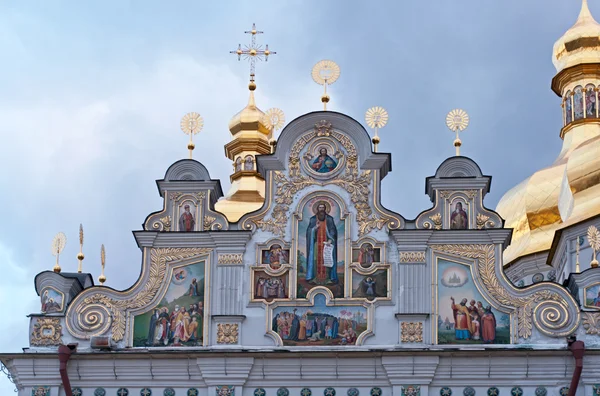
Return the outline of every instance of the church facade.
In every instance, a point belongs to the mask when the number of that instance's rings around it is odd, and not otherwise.
[[[496,212],[484,204],[491,180],[472,159],[459,155],[446,159],[424,183],[432,204],[412,221],[381,205],[381,185],[391,168],[391,154],[374,152],[371,138],[360,122],[342,113],[319,111],[305,114],[288,123],[276,140],[254,100],[255,83],[251,82],[248,105],[229,122],[232,139],[225,150],[233,165],[232,187],[226,195],[204,165],[192,159],[176,161],[157,184],[164,207],[149,215],[134,236],[141,251],[141,277],[129,288],[122,291],[95,284],[90,274],[46,271],[35,276],[35,287],[40,299],[40,312],[30,314],[30,344],[23,353],[0,355],[20,396],[122,396],[227,395],[231,396],[534,395],[600,395],[600,277],[594,228],[600,227],[600,120],[597,107],[600,78],[600,26],[593,20],[585,2],[576,25],[557,42],[559,65],[553,88],[562,97],[564,126],[560,133],[567,147],[549,172],[559,179],[557,194],[527,180],[505,195]],[[528,195],[549,194],[544,204],[532,210]]]

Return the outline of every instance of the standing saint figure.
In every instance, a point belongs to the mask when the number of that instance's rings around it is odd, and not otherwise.
[[[494,343],[496,336],[496,321],[495,316],[492,311],[491,306],[486,306],[484,313],[481,318],[482,337],[483,343]]]
[[[450,220],[450,229],[456,229],[463,230],[468,228],[468,218],[467,214],[463,209],[461,202],[457,202],[455,206],[455,210],[452,212]]]
[[[593,306],[598,307],[600,307],[600,293],[599,291],[597,298],[596,296],[593,300]]]
[[[337,229],[333,217],[327,213],[327,205],[323,202],[318,202],[315,214],[310,218],[306,233],[307,271],[306,279],[309,283],[313,284],[317,283],[322,284],[334,284],[338,283],[337,268]],[[330,267],[326,266],[324,250],[327,244],[327,250],[331,250],[331,257],[333,265]]]
[[[319,173],[327,173],[333,171],[337,166],[337,161],[328,155],[326,147],[319,150],[319,156],[314,159],[311,164],[312,169]]]
[[[198,287],[197,280],[196,278],[193,278],[190,285],[188,289],[188,295],[191,296],[197,296],[199,295],[199,291]]]
[[[184,207],[184,213],[182,213],[179,219],[179,231],[184,231],[188,232],[194,230],[195,221],[193,215],[190,211],[190,207],[187,203]]]
[[[469,310],[466,306],[468,300],[465,298],[463,298],[460,304],[456,305],[453,297],[451,297],[451,308],[453,312],[454,316],[455,326],[455,338],[458,340],[469,340],[471,335],[470,330],[472,327],[471,318]]]
[[[368,243],[366,243],[361,246],[359,253],[358,260],[362,267],[370,267],[374,260],[374,249],[372,245]]]

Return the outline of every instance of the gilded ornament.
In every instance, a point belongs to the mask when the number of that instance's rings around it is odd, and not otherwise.
[[[256,88],[255,79],[255,71],[256,59],[267,62],[269,55],[273,55],[277,52],[269,50],[268,44],[264,48],[256,43],[256,35],[265,33],[262,31],[258,31],[254,23],[250,31],[243,32],[251,35],[251,43],[248,45],[244,45],[243,50],[241,44],[239,44],[237,50],[229,52],[238,56],[238,60],[244,59],[249,61],[250,65],[250,83],[249,87],[252,91]]]
[[[38,318],[34,324],[30,344],[36,346],[54,346],[62,344],[62,326],[59,318]]]
[[[374,151],[377,152],[377,147],[380,142],[380,137],[379,139],[378,132],[379,128],[383,128],[386,124],[388,120],[388,114],[386,110],[382,107],[376,106],[368,109],[365,115],[365,121],[369,127],[375,130],[375,134],[372,140],[374,144]]]
[[[327,92],[327,86],[333,84],[339,78],[340,74],[340,69],[338,65],[334,62],[329,60],[322,60],[315,65],[312,70],[311,74],[314,81],[318,84],[324,86],[324,92],[321,98],[325,112],[327,109],[327,103],[331,100]]]
[[[453,191],[447,190],[440,190],[439,193],[441,198],[445,199],[449,198]]]
[[[160,218],[152,224],[153,229],[157,229],[160,231],[170,231],[172,219],[171,216],[168,215]]]
[[[239,324],[217,323],[217,344],[235,344],[238,342],[239,328]]]
[[[181,130],[190,137],[187,147],[189,151],[189,159],[192,159],[192,153],[195,147],[193,140],[193,135],[198,134],[201,130],[203,126],[204,122],[202,117],[198,113],[194,112],[190,112],[183,116],[180,123]]]
[[[282,110],[277,108],[269,108],[265,113],[263,117],[263,124],[270,130],[274,132],[282,128],[285,122],[285,116]]]
[[[418,343],[423,342],[423,322],[401,322],[401,343]]]
[[[66,236],[63,232],[59,232],[54,236],[51,246],[51,250],[52,254],[56,257],[56,262],[53,271],[57,273],[61,273],[61,268],[59,264],[59,259],[60,253],[64,250],[66,243]]]
[[[435,245],[434,250],[462,257],[473,259],[475,267],[486,289],[495,300],[502,305],[515,308],[518,320],[518,336],[525,339],[531,336],[534,323],[538,330],[547,335],[557,337],[569,335],[577,329],[579,318],[579,311],[574,301],[568,301],[562,296],[553,290],[562,290],[559,286],[551,284],[541,284],[527,289],[535,291],[530,293],[520,292],[515,296],[509,293],[508,289],[501,285],[496,274],[495,245]],[[576,312],[577,317],[573,318],[571,312]]]
[[[216,395],[219,396],[233,396],[235,392],[235,390],[234,386],[217,386],[216,389]]]
[[[169,196],[172,201],[178,201],[179,199],[183,194],[182,192],[174,192],[169,195]]]
[[[478,196],[478,190],[467,190],[466,189],[465,194],[468,198],[473,199]]]
[[[489,216],[478,213],[476,217],[476,221],[477,229],[482,229],[486,227],[486,222],[488,222],[489,218]]]
[[[459,132],[460,132],[466,129],[469,123],[469,116],[464,110],[460,109],[455,109],[450,111],[447,115],[446,120],[446,124],[449,129],[457,135],[454,141],[454,145],[456,150],[456,155],[459,156],[462,143],[459,137]]]
[[[199,202],[205,199],[206,197],[206,191],[196,192],[195,196]]]
[[[216,217],[207,215],[205,215],[203,219],[203,230],[206,231],[210,231],[211,229],[211,227],[216,220]]]
[[[590,226],[587,233],[588,241],[593,251],[592,260],[590,264],[592,268],[597,268],[599,263],[597,259],[597,255],[600,250],[600,231],[594,226]]]
[[[433,228],[436,230],[441,230],[442,228],[442,217],[440,213],[436,213],[436,214],[429,216],[430,219],[433,223]],[[432,227],[431,226],[427,227],[428,228]]]
[[[399,262],[402,263],[422,263],[426,262],[426,252],[424,251],[403,251],[399,253]]]
[[[583,312],[582,325],[586,332],[586,334],[593,335],[600,335],[600,312]]]
[[[112,340],[116,342],[123,340],[125,334],[127,310],[145,307],[151,303],[161,286],[166,274],[167,263],[186,259],[207,254],[213,250],[209,248],[159,248],[150,250],[150,261],[149,276],[140,291],[136,293],[135,299],[118,300],[108,295],[109,291],[96,288],[86,289],[97,291],[93,294],[76,299],[69,307],[66,317],[74,322],[68,329],[73,336],[80,339],[88,339],[94,336],[102,335],[110,329]]]
[[[234,265],[243,264],[243,253],[219,253],[218,256],[218,264]]]

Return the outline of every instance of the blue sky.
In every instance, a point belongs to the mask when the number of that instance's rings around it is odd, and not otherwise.
[[[181,116],[190,111],[200,112],[206,121],[194,154],[227,189],[230,163],[224,156],[223,146],[229,139],[228,120],[246,104],[248,66],[228,53],[250,38],[242,33],[254,23],[266,33],[258,38],[278,53],[266,64],[257,65],[257,104],[264,110],[274,106],[284,110],[288,121],[310,111],[319,110],[321,89],[311,81],[310,69],[320,59],[333,59],[341,66],[342,76],[331,88],[330,109],[343,112],[362,122],[366,108],[377,105],[387,108],[391,120],[381,132],[381,151],[392,151],[393,171],[383,182],[383,204],[411,219],[430,204],[424,193],[424,181],[453,150],[453,137],[444,125],[445,114],[456,106],[468,110],[472,122],[463,136],[463,153],[477,161],[485,173],[494,177],[486,206],[493,208],[503,193],[538,169],[550,164],[560,151],[560,100],[549,88],[555,72],[551,62],[552,45],[575,21],[581,4],[577,0],[485,1],[282,1],[261,2],[115,1],[1,1],[0,8],[0,137],[3,149],[0,158],[0,204],[4,208],[0,230],[0,305],[2,312],[0,351],[17,351],[27,344],[28,313],[39,311],[39,305],[32,281],[36,273],[53,267],[50,243],[56,231],[64,231],[69,239],[62,263],[64,271],[76,271],[77,232],[80,221],[86,230],[84,269],[98,276],[100,243],[106,244],[108,285],[126,289],[138,277],[141,256],[130,231],[138,229],[147,214],[163,206],[154,185],[171,163],[186,156],[186,137],[178,130]],[[6,379],[0,378],[0,390],[12,389]],[[591,11],[600,17],[600,5],[592,1]]]

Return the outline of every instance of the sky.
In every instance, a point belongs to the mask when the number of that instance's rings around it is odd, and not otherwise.
[[[0,310],[2,314],[0,352],[14,352],[27,345],[29,313],[39,312],[39,300],[34,289],[34,275],[55,265],[49,246],[57,231],[66,232],[68,240],[61,262],[64,271],[76,271],[77,233],[80,222],[85,229],[84,270],[99,276],[100,245],[105,244],[107,284],[120,290],[132,285],[139,273],[142,258],[130,231],[140,229],[146,215],[163,207],[155,183],[172,163],[187,156],[187,137],[178,129],[181,117],[192,110],[201,113],[206,123],[198,136],[194,155],[227,190],[231,166],[222,148],[229,140],[228,122],[247,102],[248,65],[228,52],[250,40],[243,32],[255,24],[266,33],[257,38],[278,53],[257,66],[256,104],[262,109],[281,107],[289,121],[307,112],[321,110],[321,89],[310,77],[311,67],[321,59],[334,59],[341,67],[341,77],[330,89],[330,109],[348,114],[364,124],[364,112],[371,106],[385,106],[391,119],[381,133],[380,151],[392,152],[393,171],[382,181],[383,205],[411,219],[430,205],[424,193],[425,180],[454,151],[452,134],[445,128],[445,115],[453,108],[463,108],[470,114],[470,127],[462,134],[463,154],[475,160],[494,181],[485,205],[493,209],[504,193],[533,172],[552,163],[560,151],[561,101],[549,88],[555,72],[551,60],[553,43],[575,22],[580,6],[579,0],[429,1],[274,1],[230,2],[137,0],[73,1],[0,1],[0,166],[0,204],[4,208],[0,233]],[[4,377],[0,377],[1,394],[13,388]],[[590,10],[600,17],[600,5],[591,1]]]

